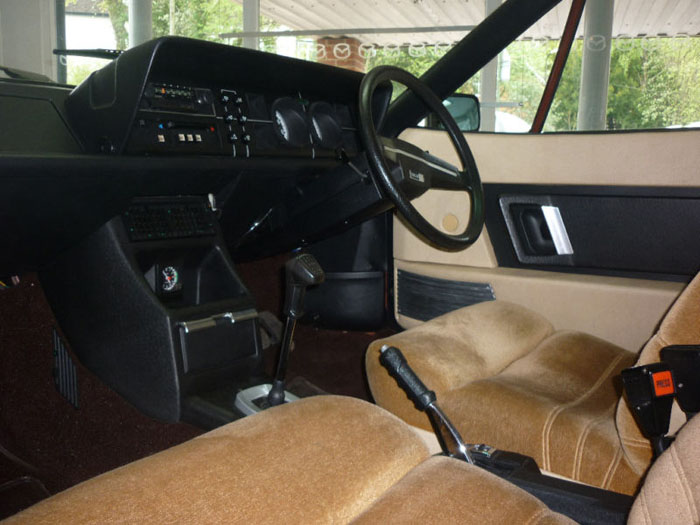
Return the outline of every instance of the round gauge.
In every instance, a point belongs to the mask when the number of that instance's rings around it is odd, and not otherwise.
[[[299,101],[289,97],[278,98],[272,105],[271,110],[273,118],[273,126],[278,137],[284,144],[295,147],[300,147],[309,146],[311,142],[306,116],[303,105]]]
[[[289,129],[285,120],[280,110],[276,110],[274,114],[274,122],[277,129],[280,134],[285,141],[289,141]]]
[[[340,146],[342,142],[342,130],[336,113],[334,109],[329,103],[323,102],[314,102],[309,109],[309,113],[312,125],[311,128],[314,142],[322,148],[334,150]]]
[[[179,281],[179,276],[177,270],[172,266],[167,266],[162,269],[162,288],[164,292],[171,292],[178,289]]]

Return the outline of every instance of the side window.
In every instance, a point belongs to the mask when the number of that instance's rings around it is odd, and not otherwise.
[[[568,132],[582,130],[621,130],[700,127],[700,37],[695,26],[700,18],[700,10],[695,9],[696,14],[680,12],[689,5],[681,2],[673,9],[667,9],[657,18],[639,16],[636,10],[615,10],[610,40],[598,33],[585,34],[584,28],[588,11],[584,13],[544,128],[543,132]],[[558,41],[549,39],[516,41],[499,55],[497,67],[481,73],[482,79],[491,74],[492,83],[481,81],[478,90],[482,107],[482,131],[511,132],[527,132],[534,117],[558,47]],[[607,88],[594,85],[606,73],[597,68],[596,75],[582,75],[587,45],[596,57],[595,68],[605,67],[604,61],[609,60],[609,74]],[[591,108],[602,118],[589,119]]]

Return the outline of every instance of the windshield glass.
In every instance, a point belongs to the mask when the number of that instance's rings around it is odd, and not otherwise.
[[[53,48],[82,49],[127,49],[151,38],[170,34],[247,47],[364,72],[378,65],[393,64],[420,76],[500,4],[501,0],[313,0],[81,0],[35,1],[0,3],[0,64],[43,75],[55,81],[75,85],[107,63],[107,59],[53,55]],[[615,4],[609,49],[609,74],[603,130],[665,127],[697,126],[700,118],[700,4],[695,0],[619,0]],[[481,103],[481,131],[528,132],[548,78],[571,2],[564,0],[515,41],[479,73],[464,82],[457,92],[477,95]],[[580,128],[579,107],[586,34],[582,21],[544,131],[572,131]],[[607,42],[594,35],[593,45]]]

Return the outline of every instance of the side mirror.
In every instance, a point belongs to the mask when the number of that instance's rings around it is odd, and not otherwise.
[[[474,131],[478,131],[480,124],[480,106],[478,98],[474,95],[468,94],[455,93],[442,102],[458,124],[460,130],[465,132]],[[424,127],[431,129],[444,129],[436,115],[432,113],[427,116],[424,122]]]

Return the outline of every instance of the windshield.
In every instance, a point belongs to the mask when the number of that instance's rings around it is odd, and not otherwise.
[[[176,35],[251,48],[364,72],[380,64],[393,64],[420,76],[500,4],[500,0],[314,0],[88,0],[48,0],[44,2],[3,2],[0,6],[0,57],[3,65],[44,75],[55,81],[75,85],[107,63],[107,59],[53,55],[53,49],[126,49],[154,37]],[[700,123],[700,4],[695,0],[619,0],[612,23],[605,130],[689,126]],[[481,104],[483,131],[528,132],[545,86],[571,2],[563,1],[521,36],[479,73],[465,81],[457,92],[478,95]],[[586,38],[582,21],[544,131],[569,131],[578,129],[582,65]]]

